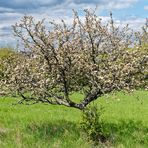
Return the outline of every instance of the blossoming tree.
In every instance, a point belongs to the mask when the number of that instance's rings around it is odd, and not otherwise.
[[[85,108],[89,103],[105,94],[115,91],[136,89],[137,88],[146,86],[145,73],[147,72],[148,64],[148,59],[146,52],[139,49],[141,48],[132,49],[133,43],[132,33],[127,24],[127,26],[120,28],[115,25],[111,14],[111,20],[106,24],[102,23],[101,19],[92,11],[85,10],[85,19],[82,21],[76,11],[74,11],[73,22],[70,24],[63,20],[62,19],[60,24],[55,21],[51,21],[47,24],[45,20],[39,21],[35,21],[33,17],[29,16],[24,16],[20,23],[15,24],[13,27],[15,35],[19,38],[24,48],[24,52],[13,56],[8,60],[4,62],[7,66],[7,70],[5,72],[5,76],[1,81],[1,87],[9,89],[13,93],[15,92],[23,98],[20,102],[28,101],[32,103],[36,103],[40,102],[45,103],[63,105],[76,108],[81,110]],[[76,92],[83,93],[84,97],[79,103],[71,99],[71,95]]]

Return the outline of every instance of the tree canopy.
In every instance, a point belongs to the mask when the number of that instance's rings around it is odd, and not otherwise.
[[[5,73],[5,77],[1,80],[1,90],[4,86],[10,90],[15,92],[22,97],[21,102],[26,101],[30,101],[33,103],[41,102],[46,103],[63,105],[80,109],[83,109],[92,101],[105,94],[115,91],[136,89],[140,87],[147,87],[147,82],[145,78],[145,73],[147,73],[148,67],[148,63],[147,50],[141,50],[138,48],[131,50],[134,45],[132,32],[128,26],[122,27],[116,26],[112,18],[112,13],[111,15],[111,19],[108,23],[104,24],[94,11],[84,10],[85,14],[85,19],[82,21],[76,11],[74,11],[73,22],[70,24],[63,20],[61,22],[51,21],[47,24],[44,19],[41,21],[35,21],[33,17],[29,16],[24,16],[20,22],[15,24],[13,27],[15,35],[21,40],[22,45],[26,50],[20,55],[11,56],[13,62],[9,62],[12,60],[6,60],[4,65],[7,65],[7,69]],[[84,94],[84,98],[78,104],[71,99],[71,94],[78,91]]]

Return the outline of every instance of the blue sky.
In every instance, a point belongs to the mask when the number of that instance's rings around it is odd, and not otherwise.
[[[109,18],[109,12],[112,11],[116,23],[120,25],[120,24],[124,24],[128,23],[131,27],[132,28],[136,30],[140,28],[145,22],[145,19],[148,18],[148,0],[0,0],[0,46],[13,45],[15,45],[15,39],[12,34],[12,30],[11,25],[20,20],[23,15],[31,15],[35,17],[35,18],[39,20],[43,18],[52,19],[58,20],[62,18],[66,19],[68,23],[71,19],[72,8],[73,9],[78,10],[83,19],[83,15],[82,10],[86,8],[89,8],[94,9],[97,5],[97,14],[106,22]]]

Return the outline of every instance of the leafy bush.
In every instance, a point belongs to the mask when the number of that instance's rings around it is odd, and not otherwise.
[[[98,106],[90,106],[88,107],[84,110],[83,109],[83,114],[82,119],[83,119],[81,123],[81,128],[87,133],[89,140],[92,140],[96,142],[96,144],[100,142],[102,143],[106,142],[109,136],[105,131],[104,133],[103,126],[103,122],[101,121],[101,117],[103,113],[104,110],[101,106],[99,110],[97,107]]]

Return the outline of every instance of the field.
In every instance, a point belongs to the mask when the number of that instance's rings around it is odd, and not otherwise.
[[[17,98],[7,97],[1,97],[0,100],[0,148],[53,148],[88,148],[93,147],[93,141],[88,141],[87,136],[80,128],[80,123],[82,119],[81,113],[78,109],[69,108],[61,106],[55,106],[42,104],[28,105],[13,105],[17,100]],[[95,103],[98,107],[103,105],[104,109],[104,112],[102,116],[102,119],[104,123],[102,128],[111,135],[109,140],[97,147],[105,147],[134,148],[148,148],[148,93],[145,91],[137,91],[130,95],[119,93],[116,96],[112,95],[107,96],[97,100]],[[81,94],[77,94],[73,95],[73,99],[81,98]]]

